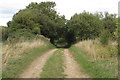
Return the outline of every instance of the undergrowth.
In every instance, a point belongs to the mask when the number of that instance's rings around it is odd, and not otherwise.
[[[75,53],[73,55],[74,59],[78,62],[78,64],[82,66],[84,70],[83,71],[87,73],[88,73],[88,76],[89,74],[91,78],[117,78],[118,72],[118,64],[116,59],[102,60],[100,60],[90,61],[91,57],[86,54],[88,53],[86,53],[81,50],[79,50],[81,49],[74,46],[73,46],[69,49]]]

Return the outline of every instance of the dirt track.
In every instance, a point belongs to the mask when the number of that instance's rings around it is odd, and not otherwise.
[[[34,60],[30,66],[18,77],[23,78],[39,78],[40,76],[41,71],[42,73],[42,68],[43,68],[46,62],[49,58],[54,52],[55,51],[58,49],[54,49],[52,50],[51,50],[47,52],[46,52],[41,56]]]
[[[40,73],[42,72],[42,68],[43,68],[46,62],[49,58],[54,52],[55,51],[58,49],[54,49],[46,52],[41,56],[34,60],[30,66],[18,77],[23,78],[40,78]],[[67,78],[88,78],[88,75],[85,74],[81,72],[81,68],[80,67],[77,63],[73,58],[72,55],[68,49],[64,49],[64,54],[63,52],[64,56],[64,67],[65,65],[64,70],[64,74],[68,75],[65,77]]]
[[[67,75],[66,78],[88,78],[88,76],[80,71],[81,70],[79,65],[77,63],[73,58],[69,50],[67,49],[65,49],[64,52],[65,60],[64,64],[65,66],[64,71],[66,72],[63,72]]]

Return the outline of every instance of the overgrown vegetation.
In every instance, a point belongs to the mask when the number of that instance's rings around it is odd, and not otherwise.
[[[117,48],[118,44],[117,41],[112,42],[114,41],[110,41],[109,40],[108,45],[104,45],[101,43],[100,43],[99,39],[94,39],[96,40],[85,40],[80,42],[74,45],[79,48],[86,53],[87,53],[88,56],[91,56],[92,61],[97,60],[102,60],[106,59],[115,58],[117,59],[118,53],[118,49]]]
[[[117,78],[118,76],[118,66],[117,59],[113,58],[112,60],[112,58],[100,60],[97,60],[91,61],[92,57],[87,55],[87,53],[86,53],[81,50],[79,50],[81,49],[74,46],[73,46],[69,49],[74,52],[73,56],[74,58],[78,63],[78,65],[79,63],[81,67],[82,66],[84,70],[83,71],[87,73],[93,78]]]
[[[96,71],[92,71],[88,71],[92,77],[99,78],[103,77],[106,78],[117,78],[118,76],[118,45],[117,41],[109,41],[107,45],[103,45],[100,41],[99,39],[94,39],[96,40],[88,40],[82,41],[74,45],[82,52],[77,53],[78,52],[74,50],[74,52],[75,52],[78,54],[73,54],[77,56],[80,54],[80,55],[84,54],[87,58],[84,58],[87,60],[88,64],[88,67],[89,65],[93,66],[93,69],[94,67]],[[79,63],[79,64],[83,63],[79,61],[81,59],[76,58],[76,61],[80,62]],[[86,70],[87,66],[86,68],[82,67],[87,71],[87,68]],[[103,71],[99,69],[100,68],[104,69],[103,70]],[[93,70],[92,69],[92,66],[91,69],[89,66],[89,69]],[[82,64],[85,65],[87,64]]]
[[[31,62],[39,56],[43,54],[44,52],[53,48],[54,48],[54,46],[44,40],[45,41],[41,40],[41,36],[40,39],[33,40],[27,41],[26,40],[24,41],[13,44],[10,43],[8,44],[3,45],[3,50],[4,48],[3,53],[3,73],[2,77],[5,78],[18,78],[19,76],[24,70],[25,69],[31,64]]]
[[[3,76],[4,78],[13,77],[18,77],[18,76],[22,71],[24,69],[38,56],[42,54],[42,52],[43,52],[54,47],[45,39],[41,35],[45,36],[50,42],[58,48],[67,48],[71,47],[70,49],[75,52],[74,57],[78,63],[82,65],[91,76],[97,78],[107,78],[116,77],[117,71],[117,58],[116,60],[118,49],[117,51],[117,46],[118,46],[119,49],[119,45],[112,45],[112,42],[113,43],[117,44],[117,40],[118,40],[118,44],[120,43],[118,33],[120,29],[119,28],[120,22],[116,22],[120,20],[116,16],[116,14],[111,14],[107,12],[105,12],[95,13],[95,14],[84,11],[82,13],[76,14],[73,15],[70,20],[65,19],[65,15],[59,15],[55,9],[56,4],[53,2],[47,1],[49,2],[43,2],[39,3],[33,2],[28,5],[25,9],[21,10],[13,16],[12,21],[7,22],[7,27],[3,26],[0,27],[0,34],[2,30],[2,32],[3,50],[3,61],[9,65],[5,67],[3,72]],[[52,61],[53,61],[55,65],[62,66],[61,54],[54,54],[48,63],[45,68],[43,74],[45,75],[42,77],[54,77],[58,78],[57,74],[58,75],[62,77],[64,77],[61,72],[63,72],[61,68],[57,73],[57,67],[52,65],[53,64]],[[79,48],[73,47],[70,46],[76,43],[77,43],[80,42],[80,44],[76,47],[80,47]],[[50,72],[54,67],[55,69],[56,74],[54,73],[51,74]],[[47,68],[50,66],[51,67],[52,66],[52,69]],[[89,46],[89,41],[91,42]],[[55,53],[60,53],[59,51]],[[28,63],[23,63],[26,61]],[[6,57],[6,55],[8,56],[10,57]],[[48,72],[45,70],[46,68]],[[18,65],[21,64],[21,66]],[[80,48],[81,50],[78,49]]]
[[[50,58],[50,60],[49,58],[45,65],[43,69],[43,72],[41,74],[41,78],[63,78],[66,76],[62,73],[64,72],[63,67],[63,56],[62,51],[64,50],[60,49],[54,52],[54,53]]]
[[[76,42],[88,39],[94,39],[99,37],[101,38],[100,40],[103,45],[107,45],[109,39],[114,40],[118,39],[117,38],[117,21],[116,14],[109,14],[108,12],[102,13],[102,12],[94,14],[90,13],[85,11],[79,14],[76,14],[72,16],[70,20],[65,19],[65,17],[63,14],[62,16],[57,13],[54,7],[56,6],[55,2],[51,2],[47,1],[49,2],[45,2],[37,3],[33,2],[26,7],[25,9],[21,10],[13,16],[13,19],[7,23],[9,27],[3,28],[3,41],[7,40],[16,39],[20,38],[22,36],[30,38],[33,38],[35,34],[36,35],[39,35],[37,34],[43,35],[48,38],[49,38],[51,43],[55,45],[57,47],[69,47]]]

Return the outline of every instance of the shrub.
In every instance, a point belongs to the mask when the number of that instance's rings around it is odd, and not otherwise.
[[[109,32],[105,30],[102,32],[101,31],[100,41],[103,45],[107,45],[109,40]]]
[[[2,39],[0,41],[6,41],[8,37],[9,32],[7,28],[8,27],[1,27],[0,30],[0,36],[2,36]]]
[[[29,40],[34,38],[35,36],[32,32],[32,31],[25,29],[19,29],[15,31],[14,31],[10,33],[9,32],[8,39],[10,42],[15,42],[20,40],[27,40],[25,39]],[[21,38],[22,38],[23,39],[21,39]]]
[[[40,34],[40,28],[39,27],[35,27],[34,29],[33,27],[33,33],[38,34]]]

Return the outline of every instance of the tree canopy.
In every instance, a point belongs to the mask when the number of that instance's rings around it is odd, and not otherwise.
[[[6,35],[5,39],[10,37],[10,35],[7,35],[4,33],[11,33],[11,36],[14,35],[15,32],[25,31],[22,35],[26,34],[26,31],[30,32],[31,34],[38,35],[43,35],[48,38],[50,38],[50,42],[56,46],[57,47],[69,47],[73,44],[79,41],[89,39],[94,39],[104,35],[108,33],[111,34],[108,36],[116,36],[114,35],[115,33],[117,28],[116,23],[117,19],[115,14],[109,14],[107,11],[105,14],[101,13],[93,14],[85,11],[79,14],[74,14],[71,18],[70,20],[65,19],[65,16],[63,15],[59,15],[55,9],[56,4],[53,2],[47,1],[49,2],[43,2],[39,3],[33,2],[28,5],[25,9],[21,10],[13,16],[12,21],[10,21],[7,23],[8,27],[7,30],[5,30],[3,31],[4,35],[2,36]],[[106,32],[102,33],[103,29]]]

